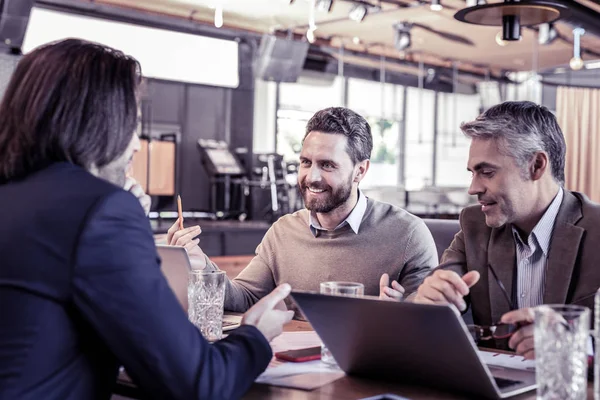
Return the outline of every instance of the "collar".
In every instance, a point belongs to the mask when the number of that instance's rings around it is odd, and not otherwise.
[[[553,229],[556,220],[564,195],[562,187],[559,187],[559,191],[542,217],[535,226],[528,238],[529,243],[534,237],[546,257],[548,256],[549,245],[552,237]],[[512,230],[514,238],[522,243],[522,241],[515,227],[513,225]]]
[[[358,189],[358,199],[357,203],[351,212],[346,219],[339,224],[334,230],[336,230],[347,224],[351,227],[355,234],[359,234],[359,229],[367,207],[367,199],[365,195]],[[318,222],[315,215],[313,217],[313,212],[309,212],[309,227],[313,236],[318,237],[318,230],[325,230]]]

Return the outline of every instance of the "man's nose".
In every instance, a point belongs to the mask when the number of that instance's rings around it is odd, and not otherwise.
[[[476,177],[473,177],[471,181],[470,188],[469,186],[468,193],[470,195],[477,195],[483,193],[484,193],[485,190],[483,186],[480,182]]]
[[[308,177],[309,182],[317,182],[321,180],[321,174],[319,168],[313,165],[311,167],[307,177]]]

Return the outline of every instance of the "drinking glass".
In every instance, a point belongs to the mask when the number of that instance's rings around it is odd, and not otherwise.
[[[222,339],[222,324],[224,307],[225,285],[225,271],[204,271],[194,270],[189,272],[188,295],[188,314],[189,320],[199,329],[207,341],[216,341]]]
[[[536,363],[537,400],[585,400],[587,393],[587,343],[589,335],[590,319],[590,310],[586,307],[571,305],[544,305],[534,308],[535,319],[534,332]]]
[[[345,296],[352,297],[360,297],[364,295],[364,285],[360,283],[350,282],[322,282],[320,285],[320,293],[324,294]],[[322,344],[321,351],[321,360],[325,363],[332,366],[338,365],[331,353],[324,344]]]

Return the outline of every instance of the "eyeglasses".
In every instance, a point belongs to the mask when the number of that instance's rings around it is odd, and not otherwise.
[[[520,328],[521,325],[517,324],[507,324],[499,322],[490,326],[468,325],[467,327],[473,338],[477,342],[495,339],[505,339],[510,338],[515,331]],[[511,299],[501,280],[499,278],[492,266],[489,263],[487,266],[489,271],[491,272],[503,295],[509,305],[511,311],[519,308],[515,304]]]

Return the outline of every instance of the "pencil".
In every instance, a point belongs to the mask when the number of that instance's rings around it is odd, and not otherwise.
[[[179,229],[182,230],[183,230],[183,222],[182,207],[181,198],[179,194],[177,197],[178,214],[179,222]]]

